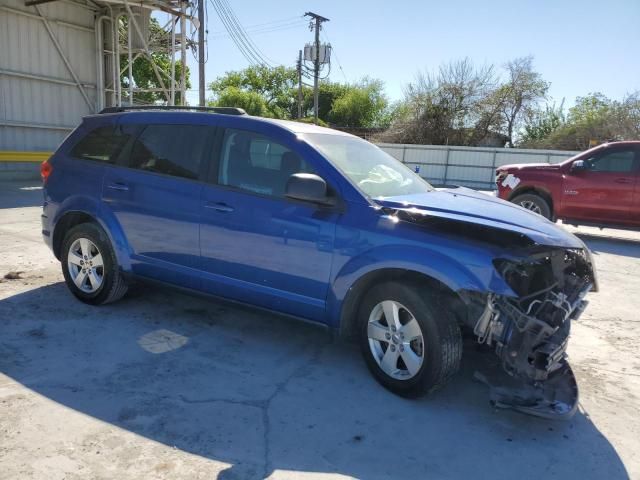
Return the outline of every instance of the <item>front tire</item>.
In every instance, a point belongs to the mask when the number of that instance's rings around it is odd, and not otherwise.
[[[550,220],[552,216],[551,207],[547,201],[539,195],[528,193],[517,196],[511,200],[514,203],[521,206],[526,209],[538,214]]]
[[[71,228],[66,234],[63,241],[61,262],[63,274],[68,288],[79,300],[92,305],[100,305],[116,301],[122,297],[127,291],[127,284],[119,269],[115,253],[105,232],[97,225],[90,223],[84,223]]]
[[[372,288],[366,295],[359,308],[359,341],[366,364],[377,381],[392,392],[405,397],[416,397],[424,395],[444,385],[458,370],[462,352],[462,343],[460,330],[455,319],[442,302],[440,297],[430,294],[426,288],[418,289],[418,284],[387,282]]]

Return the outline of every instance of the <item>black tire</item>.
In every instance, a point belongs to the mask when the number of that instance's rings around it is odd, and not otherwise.
[[[105,232],[98,225],[91,223],[84,223],[71,228],[66,234],[63,241],[61,255],[61,265],[66,284],[73,294],[82,302],[93,305],[101,305],[116,301],[123,297],[127,291],[128,285],[119,268],[115,253]],[[68,259],[72,245],[80,238],[85,238],[91,241],[97,248],[103,259],[103,269],[101,286],[94,292],[85,292],[76,286],[69,270]]]
[[[552,217],[552,213],[550,205],[544,198],[537,194],[531,193],[527,193],[516,196],[510,201],[542,216],[550,220]]]
[[[414,398],[424,395],[443,386],[458,370],[462,354],[462,341],[460,329],[454,317],[445,304],[445,298],[430,293],[427,286],[416,284],[391,281],[374,286],[365,296],[359,308],[358,316],[359,328],[358,340],[367,366],[377,381],[392,392],[401,396]],[[411,313],[418,323],[423,337],[422,364],[415,375],[406,379],[397,379],[387,374],[378,363],[370,347],[368,334],[369,318],[376,306],[386,300],[391,300],[402,305]]]

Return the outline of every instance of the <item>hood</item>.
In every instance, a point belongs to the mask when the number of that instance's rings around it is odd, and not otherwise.
[[[576,237],[559,226],[532,212],[509,202],[463,187],[435,190],[428,193],[389,197],[374,200],[383,207],[407,211],[407,212],[472,224],[488,228],[497,229],[523,235],[539,245],[568,248],[584,248],[584,243]]]
[[[524,164],[514,164],[504,165],[496,168],[500,171],[505,170],[503,171],[510,170],[534,169],[536,170],[558,170],[562,164],[537,163],[526,163]]]

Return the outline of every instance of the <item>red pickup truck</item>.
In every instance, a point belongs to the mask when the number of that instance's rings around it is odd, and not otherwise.
[[[640,229],[640,141],[626,141],[603,144],[581,153],[559,164],[528,164],[500,166],[496,171],[496,181],[499,197],[522,206],[554,221],[560,219],[564,222],[575,225],[589,225],[601,227]]]

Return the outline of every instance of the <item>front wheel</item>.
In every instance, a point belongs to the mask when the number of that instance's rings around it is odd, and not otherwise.
[[[106,234],[98,225],[88,223],[75,226],[67,232],[63,242],[61,264],[66,284],[73,294],[80,300],[86,303],[97,305],[113,302],[122,297],[127,292],[127,284],[119,269],[115,253]]]
[[[538,214],[548,219],[551,219],[551,209],[549,203],[545,199],[540,196],[536,194],[530,194],[529,193],[516,196],[511,201],[514,203],[521,206],[526,209]]]
[[[462,351],[462,343],[460,330],[455,320],[436,295],[431,295],[427,288],[419,289],[417,285],[397,282],[388,282],[376,286],[367,293],[359,309],[359,339],[362,353],[368,367],[379,383],[396,394],[409,397],[421,396],[440,387],[458,370]]]

